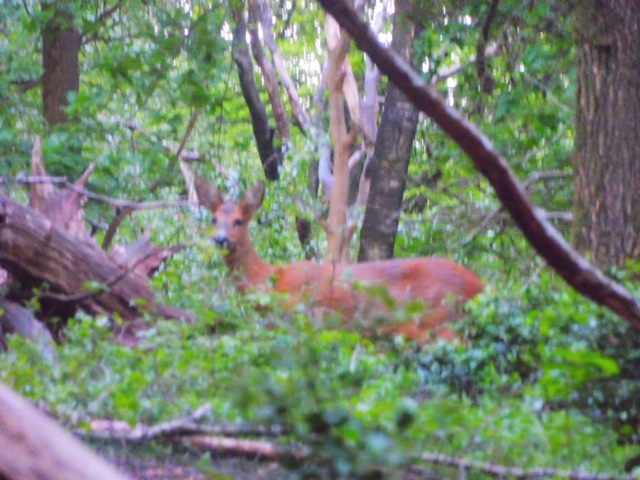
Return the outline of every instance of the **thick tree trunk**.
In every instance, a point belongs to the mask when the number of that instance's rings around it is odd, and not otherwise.
[[[68,104],[68,93],[79,91],[79,53],[81,41],[80,34],[73,24],[73,14],[68,10],[72,7],[60,2],[55,3],[43,2],[42,6],[43,10],[53,10],[52,17],[46,22],[42,35],[42,54],[44,71],[42,80],[43,88],[43,114],[45,119],[50,127],[67,121],[68,117],[64,109]]]
[[[622,267],[628,259],[640,259],[640,150],[640,2],[621,0],[592,0],[577,3],[576,16],[578,83],[576,134],[574,163],[575,169],[574,222],[573,229],[574,241],[578,250],[592,252],[595,263],[602,266],[613,265]]]
[[[358,261],[366,261],[393,257],[394,247],[410,157],[417,127],[418,117],[418,110],[405,96],[395,84],[389,84],[385,100],[382,118],[378,132],[373,155],[368,165],[366,175],[372,179],[361,234],[361,241]],[[411,15],[411,0],[396,0],[392,43],[390,47],[408,61],[411,57],[417,19]]]

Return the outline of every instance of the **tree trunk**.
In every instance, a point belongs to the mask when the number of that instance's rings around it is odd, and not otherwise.
[[[283,144],[290,146],[291,142],[291,133],[287,114],[281,94],[274,64],[268,57],[261,43],[261,37],[259,29],[260,21],[264,14],[265,4],[256,0],[249,0],[248,4],[249,14],[249,29],[251,50],[256,61],[261,70],[265,87],[269,96],[271,106],[281,140]]]
[[[627,259],[638,259],[640,255],[640,144],[640,28],[640,3],[635,1],[592,0],[577,3],[576,16],[578,83],[576,134],[574,159],[575,179],[573,236],[578,250],[592,252],[594,262],[601,266],[613,265],[623,267]]]
[[[325,20],[325,25],[329,54],[326,83],[329,94],[330,129],[333,142],[333,186],[330,192],[330,202],[328,216],[324,226],[328,236],[327,255],[328,261],[335,264],[347,261],[349,246],[352,230],[348,224],[347,219],[349,180],[349,161],[350,151],[353,141],[353,136],[349,133],[346,121],[345,106],[345,95],[343,89],[345,82],[345,65],[348,61],[347,56],[350,46],[350,37],[342,31],[333,17],[326,15]]]
[[[73,23],[74,19],[71,7],[61,2],[55,4],[42,2],[42,11],[53,10],[51,18],[46,22],[42,34],[42,54],[44,71],[42,80],[43,114],[47,124],[51,127],[67,121],[68,116],[64,109],[68,104],[68,93],[79,91],[79,53],[81,41],[81,36]]]
[[[279,167],[282,162],[282,154],[274,147],[274,137],[275,131],[269,124],[269,118],[265,107],[260,97],[255,81],[251,56],[247,42],[247,25],[242,8],[232,2],[232,7],[235,24],[233,36],[232,55],[237,67],[242,93],[250,112],[253,131],[257,146],[258,153],[267,179],[273,181],[279,180]]]
[[[361,234],[361,242],[358,260],[364,261],[388,258],[393,256],[394,247],[410,157],[417,127],[418,110],[395,85],[390,83],[386,94],[382,118],[376,141],[374,152],[365,174],[372,179]],[[416,27],[415,19],[411,12],[412,0],[396,0],[392,43],[390,47],[405,59],[410,60]]]

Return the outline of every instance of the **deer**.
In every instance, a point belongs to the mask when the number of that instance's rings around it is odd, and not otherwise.
[[[450,341],[458,338],[450,324],[461,317],[461,306],[484,290],[484,283],[474,272],[448,259],[433,257],[376,260],[359,263],[318,263],[306,260],[282,265],[273,265],[266,262],[258,255],[248,229],[249,223],[264,201],[265,183],[260,181],[247,190],[240,201],[228,200],[204,178],[196,176],[195,187],[200,204],[210,211],[214,228],[213,243],[223,251],[223,258],[235,287],[241,293],[263,291],[283,294],[285,308],[292,309],[304,305],[316,316],[337,315],[347,328],[356,321],[370,328],[375,322],[384,336],[400,336],[420,344],[431,342],[439,338]],[[390,322],[395,309],[418,302],[422,307],[417,317],[403,322]],[[381,295],[381,289],[387,294]]]

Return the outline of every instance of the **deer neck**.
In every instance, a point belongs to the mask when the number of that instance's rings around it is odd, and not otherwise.
[[[244,291],[253,287],[265,284],[276,273],[276,267],[265,262],[261,259],[252,245],[248,245],[242,248],[237,248],[232,251],[226,253],[224,260],[231,274],[232,279],[240,291]]]

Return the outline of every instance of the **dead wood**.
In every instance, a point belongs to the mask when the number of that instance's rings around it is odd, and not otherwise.
[[[100,480],[124,480],[126,477],[37,409],[8,388],[0,384],[0,459],[0,478],[15,480],[30,480],[35,478],[43,480],[83,480],[87,479]]]
[[[87,198],[86,187],[90,176],[95,169],[94,165],[89,165],[83,175],[74,183],[63,189],[56,188],[53,184],[45,182],[37,182],[31,183],[30,206],[36,211],[41,213],[60,229],[85,242],[98,246],[86,227],[84,211],[81,209]],[[130,247],[116,246],[117,254],[113,257],[123,266],[134,269],[148,277],[158,269],[162,263],[174,253],[185,247],[164,248],[153,246],[147,236]],[[32,154],[32,174],[39,178],[47,178],[47,173],[43,159],[40,136],[35,138]],[[116,231],[110,231],[109,235],[114,236]],[[184,141],[180,148],[184,147]]]
[[[28,290],[37,287],[45,287],[51,291],[42,297],[50,300],[64,311],[78,307],[91,314],[105,314],[111,317],[118,316],[125,321],[132,321],[147,313],[170,319],[193,320],[193,314],[162,305],[156,301],[147,284],[147,277],[131,266],[127,268],[120,265],[92,242],[82,241],[57,227],[41,214],[0,195],[0,265],[5,269]],[[93,284],[98,290],[88,289]],[[99,285],[108,287],[103,290]],[[145,263],[143,257],[139,263]]]
[[[124,321],[118,328],[121,341],[134,342],[130,334],[143,326],[138,320],[145,313],[165,318],[193,321],[193,313],[172,308],[156,301],[148,285],[148,279],[167,258],[186,247],[182,245],[163,248],[152,245],[148,235],[128,247],[114,247],[114,252],[109,254],[100,248],[87,229],[82,206],[87,197],[85,188],[94,166],[90,166],[78,181],[61,190],[49,182],[31,182],[30,209],[0,195],[0,267],[6,269],[14,281],[6,296],[7,300],[23,301],[32,298],[34,288],[39,289],[38,298],[40,305],[39,316],[46,320],[54,316],[64,319],[75,314],[78,309],[94,315],[102,314]],[[13,331],[32,337],[37,320],[27,311],[20,310],[18,305],[9,302],[2,323]],[[39,178],[46,178],[47,173],[43,161],[40,139],[36,137],[32,157],[32,173]],[[54,331],[53,325],[47,324]]]

